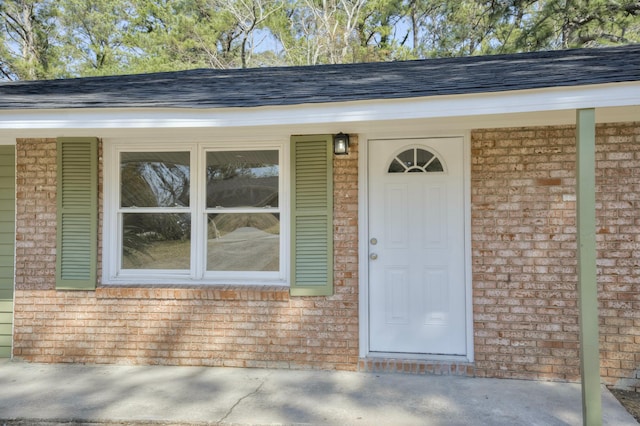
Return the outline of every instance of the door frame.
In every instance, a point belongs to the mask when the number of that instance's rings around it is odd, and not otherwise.
[[[472,284],[471,243],[471,154],[470,131],[448,132],[434,132],[426,129],[422,132],[403,133],[400,129],[391,129],[391,132],[368,134],[362,133],[358,135],[359,171],[358,175],[359,189],[359,205],[358,209],[359,225],[358,249],[359,257],[359,357],[389,357],[411,359],[420,359],[440,361],[444,360],[474,362],[474,357]],[[464,231],[465,304],[466,314],[465,322],[466,356],[419,355],[395,353],[391,354],[370,351],[369,331],[370,327],[369,290],[369,195],[369,178],[368,161],[371,140],[386,139],[415,139],[452,138],[455,137],[463,138],[463,175]]]

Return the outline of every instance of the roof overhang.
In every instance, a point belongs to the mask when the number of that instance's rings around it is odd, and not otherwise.
[[[575,109],[597,108],[597,122],[620,121],[637,121],[640,117],[640,82],[633,82],[475,94],[439,96],[390,100],[360,101],[269,107],[210,109],[121,108],[37,110],[0,110],[0,139],[15,137],[36,137],[83,134],[90,130],[101,130],[99,134],[150,129],[212,129],[236,131],[240,129],[286,127],[292,133],[334,130],[361,132],[388,126],[389,122],[401,120],[410,126],[414,123],[430,123],[430,127],[465,129],[535,125],[571,124],[575,122]]]

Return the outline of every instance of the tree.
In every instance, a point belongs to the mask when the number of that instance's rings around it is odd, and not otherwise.
[[[287,11],[288,27],[277,28],[272,31],[282,46],[286,62],[291,64],[302,65],[352,62],[353,53],[360,44],[357,32],[365,0],[298,0],[291,3]]]
[[[421,57],[432,57],[465,56],[496,53],[511,45],[513,38],[512,31],[518,31],[523,15],[519,18],[523,1],[519,0],[498,0],[490,1],[464,0],[458,1],[450,0],[443,2],[422,2],[417,22],[419,31],[417,53]]]
[[[135,53],[135,48],[127,44],[130,28],[129,17],[134,11],[133,5],[127,0],[58,0],[59,14],[58,23],[61,27],[61,36],[64,41],[63,54],[73,74],[80,75],[102,75],[118,73],[119,70],[126,70],[131,58]]]
[[[400,31],[398,26],[405,16],[405,10],[401,0],[371,0],[365,3],[361,11],[357,26],[357,37],[359,41],[359,49],[354,52],[354,62],[365,62],[393,60],[399,57],[403,59],[407,57],[404,47],[407,41],[406,37],[399,39],[395,36],[396,31]]]
[[[635,0],[0,0],[0,80],[34,79],[179,70],[198,68],[234,68],[258,66],[306,65],[503,53],[622,44],[640,42],[640,1]]]
[[[236,27],[239,32],[240,59],[242,68],[247,68],[249,58],[253,52],[255,31],[263,28],[266,21],[283,6],[282,2],[271,0],[241,0],[227,1],[217,0],[221,10],[226,10],[232,16],[236,23]]]
[[[5,0],[0,3],[0,77],[7,80],[26,80],[62,77],[65,73],[60,60],[55,22],[56,12],[53,0]]]
[[[538,2],[537,12],[532,17],[522,34],[516,42],[519,50],[560,49],[636,42],[640,41],[640,2],[636,0],[548,0]]]
[[[218,0],[136,0],[137,13],[133,23],[135,28],[133,44],[142,52],[135,59],[132,67],[135,71],[146,70],[160,71],[199,68],[230,68],[249,65],[249,59],[252,53],[250,41],[254,31],[267,19],[269,11],[257,0],[252,3],[245,0],[229,3]]]

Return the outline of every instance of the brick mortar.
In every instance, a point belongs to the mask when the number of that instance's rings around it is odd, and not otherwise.
[[[259,367],[357,369],[362,367],[358,354],[358,257],[357,142],[354,137],[351,156],[334,157],[335,295],[327,298],[290,297],[285,288],[232,286],[187,288],[159,286],[114,287],[100,286],[93,292],[58,292],[54,290],[55,250],[55,139],[17,140],[17,160],[15,356],[29,361],[254,366]],[[475,130],[471,133],[472,260],[474,343],[474,376],[575,381],[579,379],[575,218],[575,130],[573,126]],[[617,123],[597,126],[597,234],[601,348],[601,374],[606,384],[640,391],[640,262],[640,127],[640,123]]]
[[[477,376],[579,381],[579,336],[577,297],[575,198],[575,126],[553,127],[489,129],[472,131],[472,170],[471,174],[474,332]],[[636,330],[640,323],[640,265],[637,260],[640,254],[640,123],[598,124],[596,135],[597,260],[599,289],[601,374],[606,384],[639,390],[640,339]]]
[[[350,156],[334,157],[334,215],[335,221],[334,250],[335,254],[334,295],[329,297],[290,297],[288,287],[228,285],[218,286],[101,286],[98,280],[96,291],[55,291],[56,200],[56,139],[17,139],[17,212],[14,358],[37,362],[71,362],[139,364],[204,365],[245,367],[339,369],[356,370],[358,360],[358,295],[357,210],[358,142],[353,137]],[[99,172],[100,230],[102,221],[102,158],[100,154]]]
[[[475,377],[475,368],[473,363],[465,362],[405,359],[401,358],[363,358],[359,360],[358,371],[376,373],[395,373],[425,375],[447,375],[456,376]]]
[[[289,300],[289,287],[281,286],[233,286],[229,285],[221,286],[215,286],[211,285],[194,287],[162,286],[145,285],[138,287],[126,286],[98,287],[95,292],[95,297],[99,299],[181,299],[208,300]]]

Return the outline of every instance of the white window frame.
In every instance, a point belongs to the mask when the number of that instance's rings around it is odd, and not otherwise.
[[[103,140],[104,175],[103,180],[103,226],[102,285],[134,285],[138,284],[169,285],[219,285],[223,284],[236,285],[289,285],[290,254],[289,173],[289,159],[288,144],[280,140],[259,141],[255,140],[225,140],[218,142],[203,141],[184,143],[174,141],[157,141]],[[279,213],[280,219],[280,236],[279,271],[246,271],[240,272],[206,271],[207,229],[207,215],[216,209],[206,209],[206,190],[204,176],[206,165],[206,153],[212,151],[241,151],[244,150],[279,150],[279,208],[265,209],[265,212]],[[120,206],[120,153],[125,152],[190,152],[190,207],[165,209],[159,208],[147,209],[159,213],[191,213],[191,263],[190,270],[122,269],[122,210]],[[223,211],[230,213],[240,213],[243,209],[228,208]],[[147,212],[145,208],[137,208],[136,212]]]

